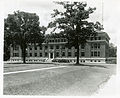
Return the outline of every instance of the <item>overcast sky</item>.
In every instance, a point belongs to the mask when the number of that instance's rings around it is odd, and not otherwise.
[[[113,44],[117,45],[117,34],[119,31],[119,25],[117,25],[119,17],[118,13],[119,11],[119,0],[103,0],[103,12],[102,9],[102,0],[75,0],[78,1],[86,1],[88,5],[88,6],[92,7],[96,7],[97,8],[95,12],[92,14],[91,15],[90,19],[95,22],[96,21],[100,21],[102,24],[102,12],[103,14],[103,19],[104,31],[107,32],[111,39],[110,42],[115,43]],[[4,5],[4,17],[7,17],[8,14],[12,14],[13,12],[18,10],[23,11],[34,13],[37,13],[35,14],[39,15],[40,19],[40,25],[43,26],[41,25],[47,26],[50,21],[51,21],[51,14],[53,11],[53,9],[61,9],[61,7],[53,3],[53,0],[3,0],[4,4],[3,7]],[[70,0],[68,1],[72,1],[74,0]],[[62,1],[64,0],[59,0]]]

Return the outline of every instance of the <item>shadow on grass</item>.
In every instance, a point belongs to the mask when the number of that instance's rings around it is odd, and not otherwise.
[[[73,66],[83,66],[94,67],[98,67],[107,68],[107,67],[100,65],[92,65],[80,64],[73,64]]]

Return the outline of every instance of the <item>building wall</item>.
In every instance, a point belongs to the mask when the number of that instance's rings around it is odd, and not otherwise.
[[[78,51],[73,47],[69,48],[65,47],[65,49],[63,48],[66,42],[64,41],[61,42],[60,40],[65,40],[63,39],[58,39],[58,38],[54,39],[50,38],[53,39],[48,43],[43,43],[42,46],[34,45],[35,44],[30,44],[27,49],[27,58],[32,58],[30,57],[37,58],[50,58],[50,57],[53,53],[54,58],[52,59],[57,58],[74,58],[74,59],[76,58],[75,53]],[[85,47],[82,46],[84,45],[80,45],[80,49],[79,53],[80,59],[82,59],[84,58],[87,62],[91,62],[93,61],[89,59],[101,58],[102,59],[102,58],[106,58],[108,55],[108,48],[107,48],[109,44],[109,40],[108,36],[104,33],[100,33],[97,38],[93,39],[90,38],[86,44],[85,43]],[[18,46],[18,49],[13,47],[10,48],[11,53],[11,57],[20,57],[22,56],[22,52],[21,51],[20,46]],[[56,40],[57,39],[59,41],[57,42],[52,42]],[[18,55],[18,56],[16,55],[17,53]],[[88,59],[88,60],[86,59],[87,57]],[[105,61],[104,59],[102,60],[104,61]],[[80,61],[82,62],[84,60]],[[64,52],[64,57],[63,55]]]

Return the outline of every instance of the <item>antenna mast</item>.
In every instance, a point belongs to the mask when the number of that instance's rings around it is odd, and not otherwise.
[[[103,23],[104,19],[103,21],[104,11],[103,13],[104,9],[104,5],[103,0],[102,1],[102,29],[104,24]]]

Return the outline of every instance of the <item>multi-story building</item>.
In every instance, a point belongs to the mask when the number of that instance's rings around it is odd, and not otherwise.
[[[38,44],[34,45],[35,44],[29,44],[26,50],[27,53],[26,62],[41,62],[50,61],[54,59],[65,59],[70,61],[71,62],[76,62],[76,58],[77,50],[76,51],[75,47],[68,48],[64,45],[67,43],[67,39],[63,38],[54,38],[51,36],[48,37],[50,38],[46,38],[46,39],[42,44],[42,46],[38,46]],[[85,45],[80,45],[80,51],[79,53],[80,59],[79,59],[81,63],[103,63],[107,62],[105,61],[106,59],[109,55],[108,51],[109,47],[109,41],[110,39],[107,33],[103,32],[98,32],[98,35],[94,38],[95,37],[90,37],[90,38]],[[21,55],[22,55],[21,51],[20,46],[10,47],[10,61],[13,62],[21,62],[22,60]]]

